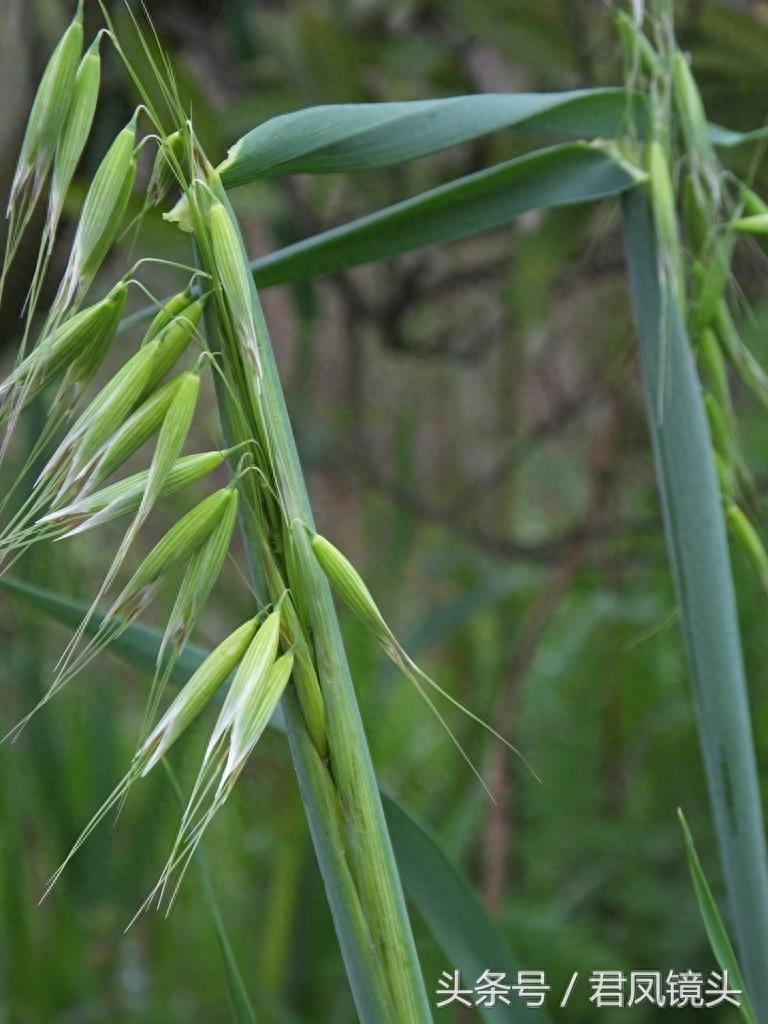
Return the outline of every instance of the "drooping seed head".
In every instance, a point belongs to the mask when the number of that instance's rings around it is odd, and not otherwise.
[[[737,540],[754,566],[764,584],[768,586],[768,556],[758,534],[751,522],[737,505],[731,504],[727,510],[726,515],[728,526],[732,534]]]
[[[145,342],[152,339],[167,327],[176,316],[189,306],[192,301],[191,285],[184,290],[171,297],[160,308],[150,324],[144,338]]]
[[[202,296],[181,309],[167,325],[154,338],[160,343],[151,376],[147,386],[154,387],[176,363],[188,346],[196,331],[208,296]]]
[[[89,472],[88,487],[97,486],[115,471],[155,433],[160,429],[178,388],[180,378],[174,378],[150,395],[128,418],[97,455],[97,460]]]
[[[200,385],[199,372],[189,371],[180,376],[172,401],[161,426],[149,471],[146,490],[138,514],[140,519],[147,514],[159,496],[166,479],[179,456],[188,435],[196,407]]]
[[[209,210],[209,222],[215,270],[220,280],[223,292],[236,326],[242,334],[242,340],[254,370],[259,374],[261,366],[253,314],[251,273],[244,251],[239,232],[229,212],[221,202],[214,202]]]
[[[160,342],[154,341],[144,346],[126,363],[121,372],[94,398],[73,429],[73,433],[77,439],[75,465],[80,469],[107,442],[124,423],[137,404],[146,387]]]
[[[722,352],[715,333],[712,329],[706,328],[699,339],[699,348],[703,366],[709,386],[722,407],[727,407],[730,403],[730,392],[726,367]]]
[[[63,204],[90,132],[97,103],[100,83],[100,73],[99,34],[93,42],[80,63],[72,92],[72,99],[55,154],[49,199],[47,224],[49,236],[49,247],[52,247]]]
[[[41,525],[49,523],[62,524],[68,531],[61,538],[75,535],[100,524],[137,511],[146,488],[149,470],[142,470],[122,480],[96,491],[44,516],[38,521]],[[208,475],[224,463],[227,456],[225,452],[213,451],[181,457],[170,471],[161,490],[161,498],[173,494]]]
[[[145,776],[163,756],[175,741],[192,723],[243,657],[256,632],[257,622],[255,618],[245,623],[232,633],[214,649],[181,690],[136,755],[137,760],[148,758],[140,773]]]
[[[77,385],[80,391],[91,382],[105,358],[113,341],[123,314],[128,291],[126,282],[119,282],[106,297],[101,329],[94,331],[90,342],[76,355],[68,371],[64,386]]]
[[[223,204],[217,202],[212,205],[209,213],[211,237],[215,262],[229,304],[235,318],[241,325],[249,323],[251,318],[251,297],[249,276],[244,270],[241,257],[241,248],[238,234],[232,219]]]
[[[701,332],[716,320],[719,305],[725,294],[731,274],[730,265],[730,247],[727,243],[723,244],[712,243],[703,261],[696,261],[691,268],[692,313],[690,318],[694,332]]]
[[[311,538],[311,546],[319,565],[338,595],[357,616],[370,628],[384,645],[395,640],[363,579],[346,557],[329,541],[316,532]]]
[[[690,173],[685,175],[682,184],[682,208],[686,239],[687,245],[691,252],[700,257],[708,249],[712,242],[712,217],[698,176]]]
[[[656,229],[666,264],[671,272],[673,286],[678,300],[682,305],[683,291],[683,279],[681,263],[681,249],[678,233],[673,184],[664,147],[658,140],[652,140],[648,148],[648,164],[651,199]]]
[[[293,670],[294,662],[293,654],[289,652],[283,655],[273,663],[263,678],[252,678],[252,684],[244,695],[233,722],[227,759],[218,788],[220,792],[234,784],[248,757],[263,733],[282,697]]]
[[[131,410],[137,403],[148,374],[148,368],[157,348],[156,341],[139,350],[112,378],[91,401],[67,433],[39,474],[37,482],[52,479],[66,467],[66,475],[60,493],[64,495],[93,457],[124,423]]]
[[[136,113],[130,122],[117,136],[104,157],[94,176],[84,202],[73,244],[70,264],[60,289],[60,301],[66,306],[76,294],[82,293],[94,278],[118,233],[133,186],[136,172]]]
[[[151,596],[156,586],[181,563],[191,556],[210,534],[216,524],[232,502],[236,502],[236,496],[231,488],[222,488],[205,499],[187,513],[166,533],[145,558],[114,603],[108,614],[109,619],[128,611],[129,615],[142,607],[146,597]]]
[[[726,411],[713,394],[709,393],[705,397],[704,401],[714,447],[726,461],[731,461],[734,457],[735,440],[732,425]]]
[[[719,452],[713,450],[715,468],[722,496],[725,501],[731,503],[734,499],[736,484],[736,475],[734,466],[729,462],[725,460]]]
[[[707,121],[699,91],[685,56],[678,50],[672,56],[672,89],[675,106],[689,152],[695,156],[702,170],[711,167],[714,160],[712,147],[709,137]]]
[[[61,38],[49,60],[40,82],[29,118],[11,188],[9,207],[10,211],[33,170],[35,171],[35,192],[39,192],[52,161],[72,98],[83,41],[82,4],[78,3],[76,15]]]
[[[179,647],[184,645],[218,578],[230,546],[237,517],[237,500],[228,505],[206,540],[198,549],[189,564],[180,587],[164,634],[160,658],[168,642],[172,640]]]
[[[153,205],[159,205],[171,189],[178,184],[174,162],[183,166],[184,154],[184,140],[181,132],[176,130],[158,147],[147,191],[148,201]]]
[[[266,675],[275,659],[279,640],[281,619],[280,610],[275,610],[265,620],[254,637],[241,663],[230,687],[211,736],[205,756],[208,758],[220,739],[232,725],[246,695],[253,690]]]
[[[41,339],[35,347],[0,386],[0,400],[16,388],[34,380],[36,387],[30,393],[27,400],[58,376],[69,367],[71,380],[80,382],[84,379],[86,369],[100,362],[113,338],[123,311],[127,294],[127,286],[122,282],[117,285],[100,301],[86,308],[64,321],[49,335]]]

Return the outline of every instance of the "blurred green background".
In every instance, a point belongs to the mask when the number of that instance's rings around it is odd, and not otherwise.
[[[350,659],[380,781],[428,824],[492,910],[519,966],[545,972],[554,991],[563,991],[573,971],[714,968],[691,889],[675,808],[684,808],[718,896],[719,874],[653,482],[627,298],[617,210],[609,204],[522,217],[514,229],[262,295],[321,529],[355,559],[406,646],[445,687],[502,731],[529,758],[543,782],[464,718],[451,721],[500,798],[493,807],[410,687],[383,660],[364,629],[344,616]],[[99,829],[42,908],[36,905],[44,883],[130,760],[149,680],[107,654],[40,715],[17,743],[0,746],[0,1021],[15,1024],[225,1022],[229,1015],[216,935],[194,871],[168,919],[151,913],[123,932],[162,867],[177,821],[176,801],[162,773],[136,787],[117,825]],[[278,113],[317,103],[410,99],[475,92],[566,89],[620,82],[621,62],[609,6],[599,0],[442,0],[252,3],[247,0],[150,0],[149,7],[209,153],[218,159],[245,130]],[[203,845],[224,918],[258,1014],[266,1024],[350,1024],[355,1016],[283,739],[267,734]],[[254,256],[532,147],[535,139],[504,133],[394,170],[352,177],[296,178],[241,189],[233,197]],[[676,3],[680,43],[690,51],[711,120],[737,129],[763,124],[768,96],[768,3]],[[60,0],[4,0],[0,17],[0,181],[5,192],[36,79],[71,12]],[[3,593],[0,710],[8,726],[40,696],[68,634]],[[19,576],[87,600],[97,587],[104,553],[119,535],[106,529],[96,538],[36,551],[19,566]],[[735,562],[759,761],[768,794],[765,596],[738,553]],[[105,45],[105,80],[95,131],[81,167],[78,195],[137,101],[113,53]],[[765,258],[746,244],[736,254],[747,340],[766,364]],[[211,646],[252,607],[240,571],[230,563],[194,640]],[[183,241],[153,212],[123,243],[103,281],[145,253],[184,259]],[[18,333],[17,310],[35,253],[32,245],[18,260],[0,319],[0,343],[6,365]],[[768,436],[764,415],[746,394],[738,402],[744,446],[760,482]],[[449,964],[414,913],[417,939],[429,991]],[[191,451],[218,443],[214,404],[208,400]],[[584,981],[566,1011],[552,1010],[553,1019],[593,1020]],[[194,777],[203,729],[173,759],[182,779]],[[41,408],[25,419],[13,456],[20,464],[45,415]],[[150,270],[141,279],[159,296],[184,284],[175,272]],[[601,1010],[604,1020],[654,1021],[662,1010]],[[175,510],[172,500],[150,522],[157,535]],[[728,158],[745,174],[754,154],[737,149]],[[435,1019],[461,1023],[478,1018],[443,1010]],[[89,34],[99,26],[95,5],[87,5]],[[707,1020],[735,1019],[719,1008]],[[703,1011],[678,1010],[680,1021]]]

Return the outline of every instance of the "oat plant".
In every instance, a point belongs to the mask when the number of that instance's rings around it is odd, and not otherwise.
[[[140,910],[171,904],[213,816],[221,810],[266,727],[282,718],[359,1019],[367,1024],[421,1024],[432,1019],[401,889],[401,874],[439,942],[460,968],[469,956],[444,906],[465,907],[430,840],[402,812],[390,812],[398,869],[335,614],[334,596],[358,616],[460,749],[449,715],[464,711],[499,743],[503,738],[417,666],[391,630],[357,570],[330,540],[317,535],[257,289],[394,256],[511,223],[525,211],[620,197],[650,436],[694,697],[693,702],[723,867],[736,952],[722,940],[723,927],[686,832],[696,888],[710,939],[742,968],[755,1020],[768,1022],[768,879],[763,825],[725,524],[767,581],[768,561],[751,517],[755,488],[741,448],[730,388],[734,376],[768,405],[768,377],[736,332],[739,296],[730,268],[738,234],[767,232],[768,206],[721,165],[717,149],[749,140],[708,123],[688,61],[675,42],[671,4],[660,1],[616,14],[627,70],[623,87],[548,94],[494,94],[412,102],[316,107],[275,118],[242,137],[223,160],[202,150],[191,115],[149,22],[133,22],[143,62],[141,73],[127,58],[104,10],[104,28],[84,53],[80,7],[41,78],[11,191],[4,279],[35,207],[47,190],[48,214],[26,306],[17,361],[0,390],[4,454],[31,399],[51,396],[48,425],[3,504],[0,557],[3,573],[39,539],[65,540],[122,518],[126,530],[91,605],[82,608],[44,697],[7,731],[14,736],[108,645],[136,661],[143,614],[163,588],[174,587],[173,608],[164,626],[138,658],[151,672],[146,712],[133,759],[51,880],[51,884],[88,835],[166,755],[197,717],[213,716],[210,738],[165,865]],[[517,128],[573,138],[477,172],[250,262],[228,192],[253,181],[294,173],[360,173],[418,158],[494,131]],[[65,271],[49,310],[37,309],[66,194],[97,110],[98,54],[108,44],[121,58],[141,105],[108,149],[84,199]],[[157,148],[140,207],[161,206],[171,231],[189,243],[177,295],[160,301],[150,291],[151,254],[143,256],[103,293],[95,292],[136,185],[137,155],[146,144]],[[214,591],[238,520],[245,540],[254,614],[190,664],[190,638]],[[138,556],[147,518],[168,494],[179,493],[227,462],[231,479],[171,524],[148,552]],[[204,373],[215,382],[221,433],[206,453],[184,454]],[[117,334],[131,356],[99,391],[92,384]],[[63,619],[62,602],[5,577],[5,587]],[[115,481],[112,476],[148,441],[153,449],[147,468]],[[148,309],[123,319],[126,296],[131,289],[149,294]],[[151,319],[137,348],[123,341]],[[504,1009],[487,1019],[516,1019]]]

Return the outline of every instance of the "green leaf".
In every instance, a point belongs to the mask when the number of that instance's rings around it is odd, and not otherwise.
[[[453,241],[507,224],[529,210],[568,205],[615,195],[636,185],[638,179],[631,168],[602,147],[585,143],[571,143],[548,148],[489,168],[438,187],[364,217],[299,242],[252,262],[255,283],[260,287],[312,277],[377,260],[387,259],[427,246]]]
[[[554,132],[571,135],[614,137],[626,128],[629,103],[644,121],[647,109],[646,98],[617,87],[556,93],[485,94],[393,103],[345,104],[312,107],[277,116],[260,125],[236,142],[219,169],[225,188],[231,188],[259,179],[295,173],[324,174],[375,169],[404,162],[513,126],[529,131]]]
[[[299,173],[320,174],[374,170],[422,157],[503,129],[515,128],[530,133],[554,133],[571,136],[613,138],[631,130],[643,137],[648,123],[647,96],[617,87],[547,93],[484,94],[402,102],[325,105],[310,107],[275,117],[257,126],[234,144],[219,169],[224,186],[229,189],[261,179]],[[765,138],[768,128],[739,133],[711,123],[708,130],[714,146],[731,147]]]
[[[459,970],[470,985],[486,969],[505,972],[515,977],[517,970],[495,925],[473,891],[440,850],[436,840],[410,814],[400,803],[382,792],[382,799],[401,877],[408,896],[417,907],[434,938],[448,959],[446,968]],[[84,604],[9,577],[0,578],[0,585],[57,621],[70,625],[79,623],[88,607]],[[121,659],[142,669],[153,670],[162,635],[157,629],[134,623],[128,627],[112,649]],[[482,1011],[488,1022],[522,1022],[533,1018],[547,1024],[542,1010],[528,1011],[525,1006],[502,1007]],[[202,663],[208,652],[188,645],[183,656],[186,660],[184,671],[173,672],[172,681],[179,685]],[[279,709],[269,724],[282,733],[286,730]],[[98,627],[98,615],[86,628],[90,634]]]
[[[678,808],[678,814],[683,832],[692,880],[703,923],[715,958],[721,969],[727,971],[730,985],[743,991],[741,1017],[749,1024],[757,1024],[734,951],[710,888],[705,876],[687,823],[682,810]]]
[[[494,923],[467,883],[442,852],[433,836],[395,798],[384,796],[385,812],[399,867],[409,898],[416,906],[436,941],[447,957],[446,969],[459,969],[466,987],[471,987],[485,969],[506,973],[508,978],[516,978],[518,969]],[[542,1009],[530,1009],[514,999],[510,1006],[478,1007],[479,1015],[492,1024],[537,1021],[545,1024],[547,1017]]]
[[[624,197],[625,234],[632,300],[639,341],[646,406],[671,566],[677,591],[683,635],[692,681],[697,726],[738,948],[752,1001],[760,1021],[768,1021],[768,876],[765,837],[733,583],[721,498],[701,390],[683,320],[670,293],[662,293],[652,217],[646,195],[638,188]]]

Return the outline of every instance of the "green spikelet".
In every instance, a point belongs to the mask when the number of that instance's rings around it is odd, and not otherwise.
[[[33,191],[33,200],[40,192],[54,156],[71,102],[83,43],[82,2],[79,2],[75,17],[65,32],[49,60],[38,88],[29,118],[11,188],[8,211],[9,215],[34,172]]]

